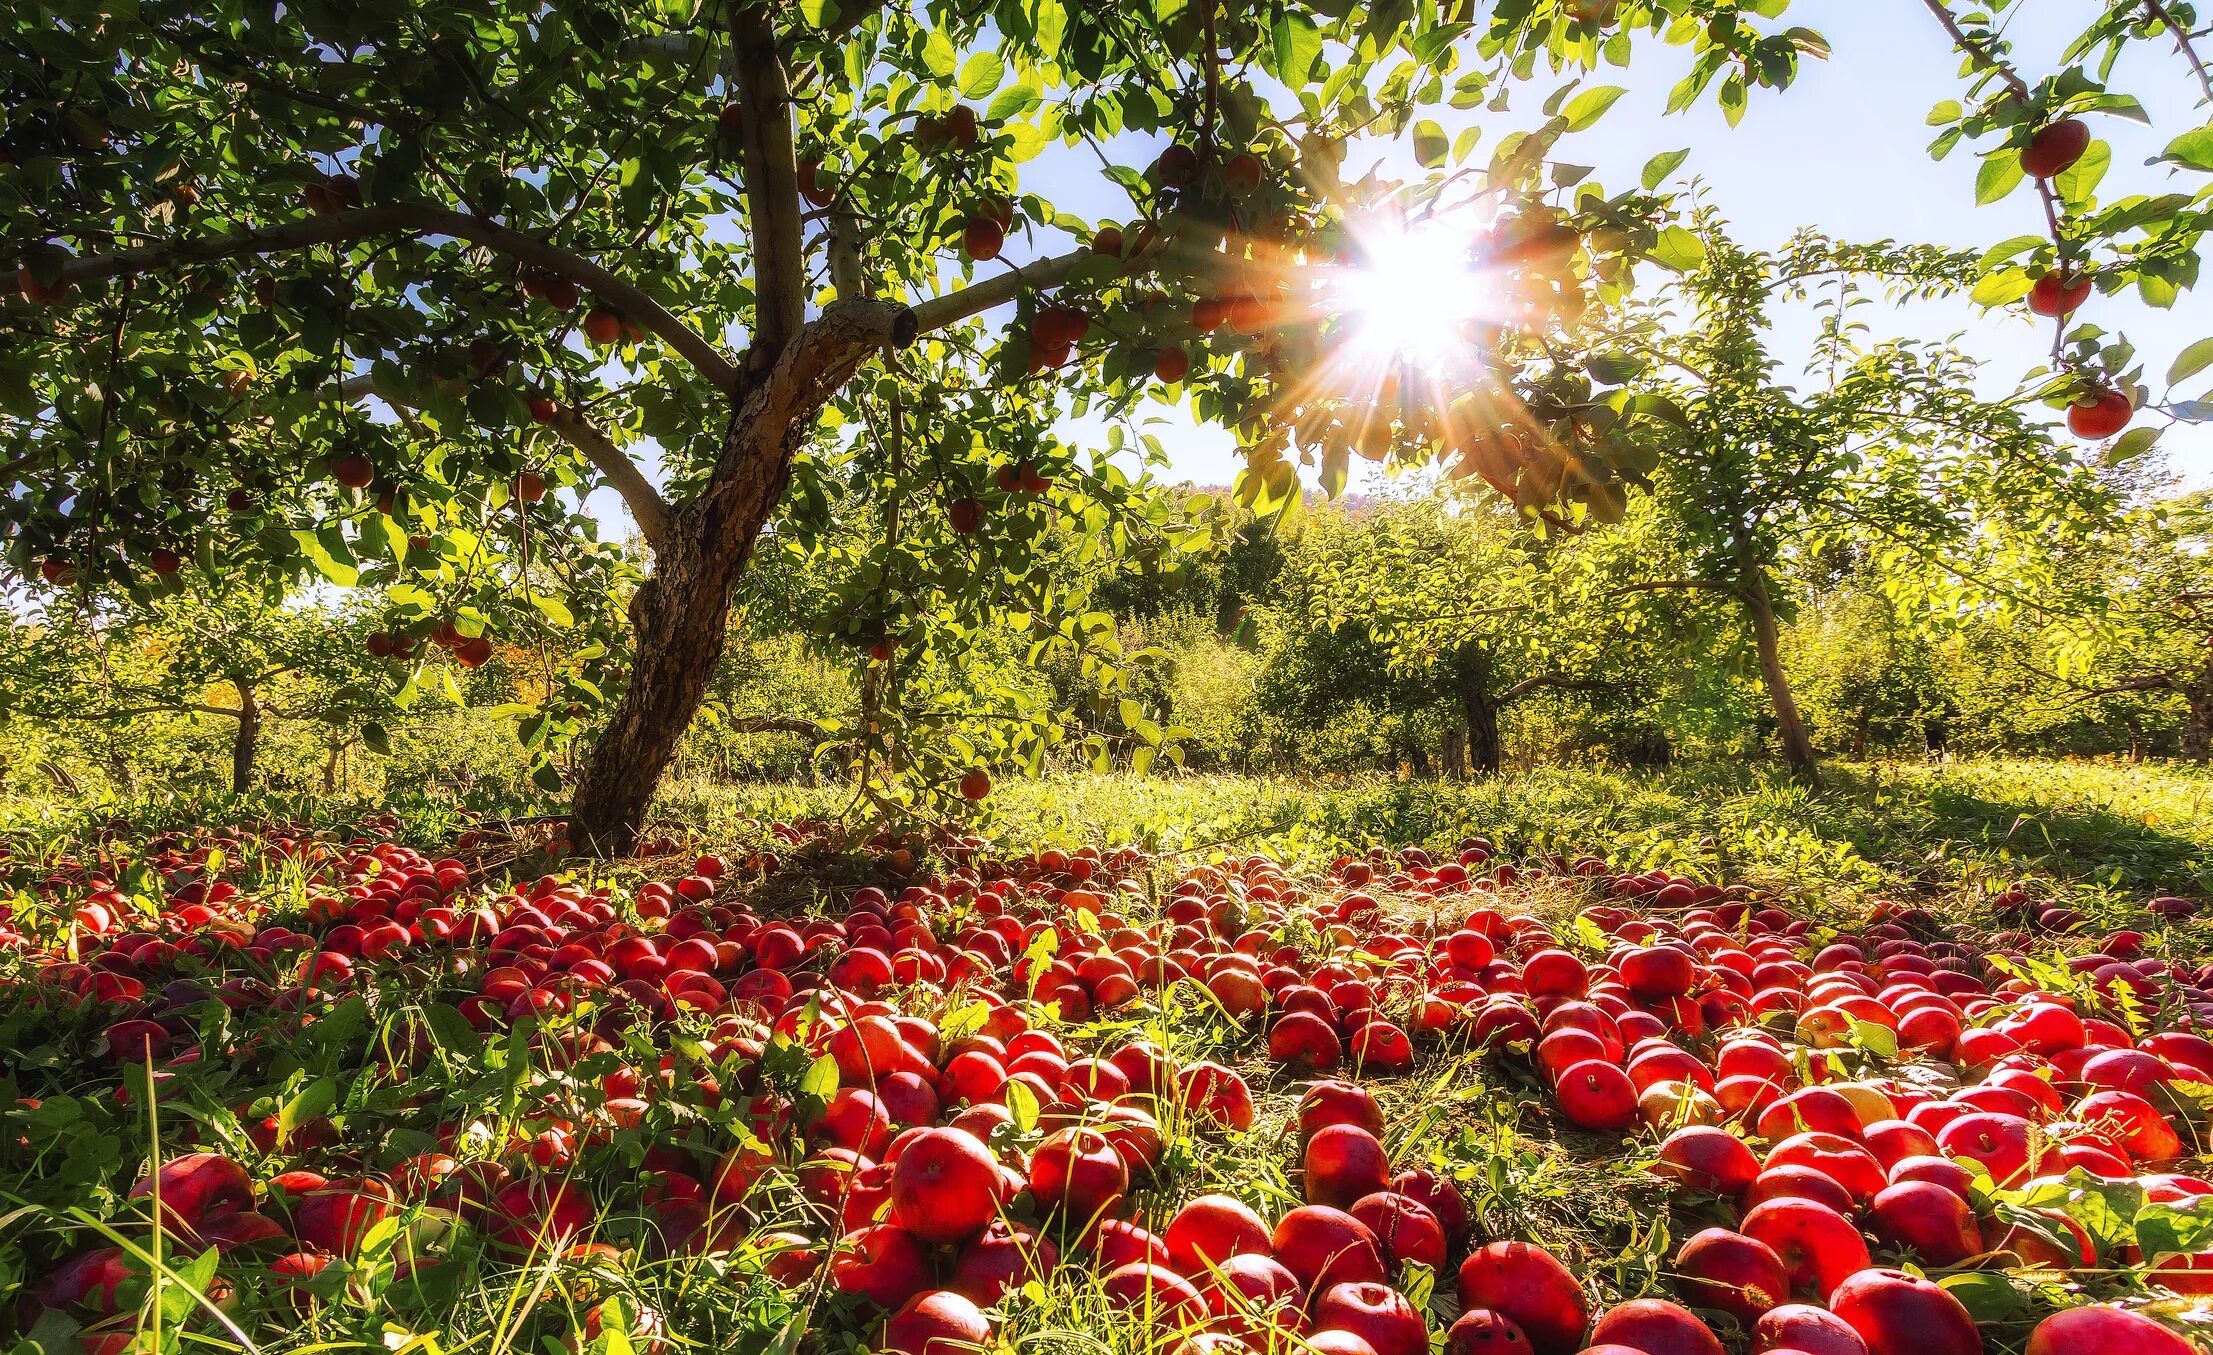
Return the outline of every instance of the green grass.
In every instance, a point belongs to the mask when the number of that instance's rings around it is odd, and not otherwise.
[[[1771,768],[1712,762],[1649,772],[1580,768],[1539,769],[1471,783],[1398,781],[1380,777],[1338,779],[1065,775],[1001,785],[985,832],[1009,848],[1086,841],[1141,844],[1160,852],[1199,854],[1258,851],[1309,861],[1378,845],[1451,846],[1467,835],[1487,835],[1512,854],[1597,852],[1617,863],[1740,880],[1803,895],[1863,895],[1972,888],[2030,877],[2093,905],[2105,898],[2138,902],[2152,893],[2213,893],[2213,774],[2189,765],[1989,760],[1944,764],[1830,764],[1821,787],[1808,787]],[[666,825],[710,842],[735,832],[739,819],[836,813],[843,802],[833,791],[687,784],[664,793],[656,816]]]

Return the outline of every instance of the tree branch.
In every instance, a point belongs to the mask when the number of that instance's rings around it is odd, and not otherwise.
[[[2213,74],[2209,74],[2206,63],[2200,58],[2192,43],[2190,31],[2172,17],[2162,0],[2143,0],[2149,14],[2164,25],[2172,35],[2178,51],[2190,66],[2208,101],[2213,101]]]
[[[735,5],[731,21],[734,69],[741,108],[749,241],[754,257],[755,320],[747,366],[756,377],[771,369],[802,328],[806,287],[798,181],[791,121],[791,93],[768,9],[749,0]]]
[[[720,391],[734,391],[738,372],[710,340],[693,330],[640,289],[592,261],[544,241],[475,216],[426,203],[404,202],[357,208],[318,218],[250,230],[227,236],[184,239],[66,261],[59,272],[63,281],[82,284],[123,276],[176,270],[190,265],[353,241],[391,234],[452,237],[494,250],[525,264],[570,279],[668,343]]]
[[[1635,593],[1668,590],[1690,590],[1714,592],[1739,601],[1744,601],[1744,594],[1739,590],[1728,585],[1700,579],[1670,579],[1648,581],[1616,588],[1609,591],[1608,596],[1622,596]]]
[[[665,550],[671,509],[665,500],[636,464],[595,426],[564,406],[550,428],[584,455],[625,502],[648,545],[658,552]],[[402,410],[406,403],[375,384],[373,376],[364,372],[339,383],[342,397],[355,400],[371,394]]]
[[[962,289],[913,306],[917,332],[928,333],[969,318],[1015,299],[1025,289],[1046,289],[1068,281],[1087,261],[1101,257],[1084,248],[1067,254],[1037,260]]]
[[[725,721],[723,727],[733,732],[742,734],[783,733],[801,735],[818,744],[832,741],[833,735],[814,721],[799,717],[779,716],[750,716]]]

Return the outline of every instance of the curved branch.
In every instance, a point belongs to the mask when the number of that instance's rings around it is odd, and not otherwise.
[[[712,343],[635,286],[595,262],[550,243],[469,214],[426,203],[404,202],[357,208],[314,219],[249,230],[226,236],[174,240],[113,253],[69,259],[59,270],[63,282],[88,283],[118,277],[173,270],[195,264],[276,253],[325,244],[345,243],[390,234],[450,237],[491,249],[538,269],[557,274],[585,288],[664,341],[693,364],[709,382],[727,394],[736,388],[737,370]]]
[[[564,406],[550,428],[584,455],[624,501],[649,546],[658,551],[665,550],[671,509],[665,500],[636,464],[595,426]],[[398,409],[407,403],[376,385],[373,375],[365,372],[347,379],[339,384],[340,395],[349,400],[373,395]]]

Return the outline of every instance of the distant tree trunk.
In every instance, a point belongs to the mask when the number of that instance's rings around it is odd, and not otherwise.
[[[111,743],[107,753],[110,775],[120,792],[127,798],[135,797],[137,793],[135,773],[119,745]]]
[[[1856,712],[1852,728],[1851,755],[1854,759],[1863,760],[1867,757],[1870,740],[1870,727],[1872,716],[1870,711],[1863,707]]]
[[[235,679],[240,701],[237,729],[233,741],[233,792],[240,795],[248,793],[253,786],[258,740],[262,723],[262,715],[252,683],[244,679]]]
[[[1748,580],[1741,597],[1752,622],[1759,666],[1770,697],[1785,761],[1795,774],[1818,780],[1818,762],[1781,658],[1778,623],[1764,580],[1754,573]]]
[[[1454,679],[1456,691],[1467,728],[1468,756],[1476,777],[1497,775],[1503,767],[1502,744],[1499,727],[1500,701],[1492,689],[1493,669],[1489,652],[1481,644],[1463,647],[1456,659]]]
[[[2188,709],[2183,731],[2183,749],[2186,757],[2195,762],[2203,763],[2213,759],[2213,652],[2209,654],[2197,677],[2184,691]]]
[[[1441,762],[1444,775],[1456,780],[1466,779],[1468,775],[1468,760],[1469,732],[1465,727],[1454,726],[1446,730],[1441,745]]]
[[[1423,780],[1432,779],[1434,774],[1426,752],[1419,743],[1410,743],[1407,747],[1408,760],[1416,777]]]
[[[343,746],[340,740],[334,737],[327,742],[326,760],[322,777],[322,790],[327,795],[333,794],[337,791],[338,776]]]

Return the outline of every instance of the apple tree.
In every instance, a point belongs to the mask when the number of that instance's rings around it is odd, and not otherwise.
[[[1979,363],[1947,343],[1907,339],[1873,341],[1855,314],[1872,290],[1897,298],[1954,294],[1972,283],[1975,258],[1926,246],[1848,245],[1808,231],[1770,252],[1741,246],[1709,210],[1673,241],[1669,262],[1682,270],[1683,315],[1649,314],[1615,334],[1627,359],[1644,365],[1650,396],[1672,410],[1673,439],[1650,443],[1655,505],[1665,515],[1685,568],[1677,576],[1622,581],[1623,590],[1700,592],[1739,612],[1750,636],[1785,760],[1798,774],[1815,774],[1816,756],[1783,660],[1780,631],[1795,610],[1795,572],[1838,550],[1864,560],[1894,593],[1914,596],[1923,611],[1971,608],[2019,591],[2056,535],[2092,532],[2115,512],[2114,500],[2097,476],[2022,403],[1989,399],[1978,389]],[[1821,323],[1804,373],[1787,373],[1770,349],[1773,311],[1785,302],[1812,302]]]
[[[613,850],[629,844],[722,653],[732,592],[789,499],[805,512],[807,455],[856,434],[865,400],[903,403],[910,451],[891,472],[913,513],[964,513],[976,490],[1034,496],[1115,543],[1123,495],[1059,440],[1005,441],[980,411],[1040,430],[1062,412],[1117,412],[1156,392],[1239,434],[1248,507],[1288,503],[1302,462],[1339,484],[1351,458],[1454,456],[1492,419],[1566,430],[1489,473],[1532,512],[1619,512],[1641,415],[1613,388],[1551,373],[1586,311],[1624,296],[1661,226],[1649,191],[1609,191],[1551,153],[1620,94],[1589,79],[1647,35],[1692,52],[1681,101],[1709,92],[1736,114],[1754,86],[1783,86],[1819,37],[1781,23],[1782,0],[1520,0],[1485,11],[1435,0],[1117,7],[1049,0],[753,3],[749,0],[248,6],[36,0],[10,8],[0,59],[11,95],[0,137],[0,219],[20,294],[0,315],[0,419],[18,492],[0,503],[12,564],[60,587],[190,568],[217,574],[253,566],[346,580],[366,557],[439,566],[411,631],[467,643],[537,608],[518,556],[567,557],[578,529],[548,487],[607,487],[621,498],[653,558],[642,583],[573,623],[584,660],[537,714],[539,737],[597,731],[573,799],[575,840]],[[1514,302],[1476,336],[1492,359],[1450,406],[1416,382],[1327,380],[1374,229],[1455,217]],[[1447,138],[1432,110],[1504,107],[1516,88],[1542,83],[1542,119],[1478,157],[1478,128]],[[1092,222],[1024,185],[1024,167],[1046,156],[1117,195],[1116,221]],[[1339,172],[1351,147],[1408,141],[1424,171],[1406,184]]]

